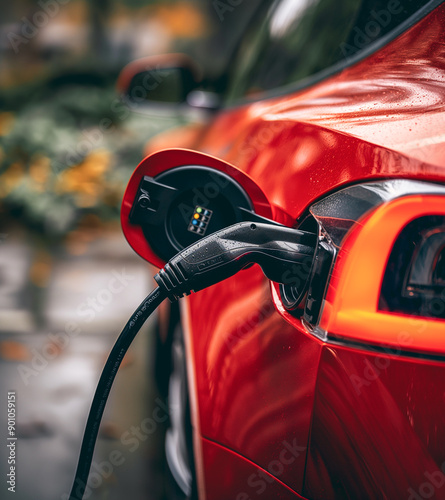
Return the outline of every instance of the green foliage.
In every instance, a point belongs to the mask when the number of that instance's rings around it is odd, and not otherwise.
[[[93,214],[103,221],[118,219],[122,195],[131,173],[142,158],[143,147],[150,137],[175,124],[175,120],[138,114],[130,111],[118,97],[111,85],[71,84],[69,78],[63,83],[43,82],[4,93],[0,98],[0,144],[0,202],[2,213],[30,231],[36,232],[53,242],[61,238],[74,229],[85,216]]]

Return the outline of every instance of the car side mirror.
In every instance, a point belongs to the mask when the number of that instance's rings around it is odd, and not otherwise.
[[[202,73],[198,65],[189,57],[183,54],[166,54],[168,55],[155,56],[139,59],[128,64],[120,73],[117,84],[117,89],[127,104],[133,108],[147,109],[151,111],[177,111],[189,107],[212,109],[216,107],[215,95],[211,93],[197,90],[203,80]]]

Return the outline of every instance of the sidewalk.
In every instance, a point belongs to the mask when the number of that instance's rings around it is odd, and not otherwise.
[[[106,357],[118,334],[132,312],[151,288],[150,268],[130,248],[120,233],[107,235],[91,243],[86,253],[78,257],[64,253],[53,262],[51,277],[42,310],[43,326],[38,327],[31,310],[29,275],[32,253],[23,240],[10,237],[0,243],[0,396],[3,400],[0,418],[0,434],[2,442],[6,443],[7,420],[6,407],[8,391],[15,391],[17,400],[17,439],[16,500],[60,500],[69,492],[75,469],[86,417],[98,378]],[[136,441],[131,431],[142,422],[148,421],[159,401],[151,382],[153,321],[149,321],[139,334],[124,361],[106,408],[94,459],[92,489],[89,496],[91,500],[107,499],[158,500],[163,499],[159,472],[162,468],[163,438],[162,424],[152,429]],[[0,456],[1,477],[6,478],[7,467],[7,449],[5,445]],[[0,485],[0,498],[8,498],[6,479]]]

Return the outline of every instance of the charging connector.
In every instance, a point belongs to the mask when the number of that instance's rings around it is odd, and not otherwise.
[[[313,260],[317,243],[317,235],[281,226],[262,223],[242,222],[213,233],[186,248],[173,257],[155,277],[158,287],[143,301],[127,323],[115,344],[108,358],[100,378],[92,403],[85,430],[76,473],[69,500],[82,500],[85,491],[100,423],[107,399],[117,371],[126,352],[137,333],[146,320],[166,297],[173,301],[185,295],[202,290],[226,279],[249,265],[256,263],[260,265],[266,277],[275,282],[284,283],[291,268],[307,265],[307,260]]]
[[[254,263],[259,264],[267,278],[278,283],[284,283],[289,270],[299,266],[307,266],[307,260],[313,258],[317,241],[315,234],[285,227],[261,223],[244,222],[236,224],[212,234],[181,251],[164,266],[154,278],[159,286],[172,301],[190,293],[199,291],[226,279],[245,267]]]

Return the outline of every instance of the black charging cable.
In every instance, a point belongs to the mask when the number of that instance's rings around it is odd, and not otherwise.
[[[135,311],[125,326],[114,345],[109,355],[99,380],[90,409],[85,429],[75,477],[70,495],[70,500],[82,500],[86,487],[100,424],[108,397],[117,372],[124,357],[129,347],[142,326],[148,318],[157,308],[166,297],[166,294],[158,287],[148,295]]]
[[[201,290],[232,276],[242,269],[254,263],[259,264],[267,278],[275,282],[282,283],[289,270],[299,266],[307,266],[307,260],[314,257],[317,241],[315,234],[284,227],[261,223],[242,222],[211,234],[183,250],[173,257],[155,277],[158,287],[144,299],[125,326],[111,351],[99,380],[91,406],[84,434],[75,477],[69,499],[74,500],[82,500],[86,487],[96,441],[103,412],[115,377],[124,356],[140,328],[166,297],[174,301],[185,295]]]

